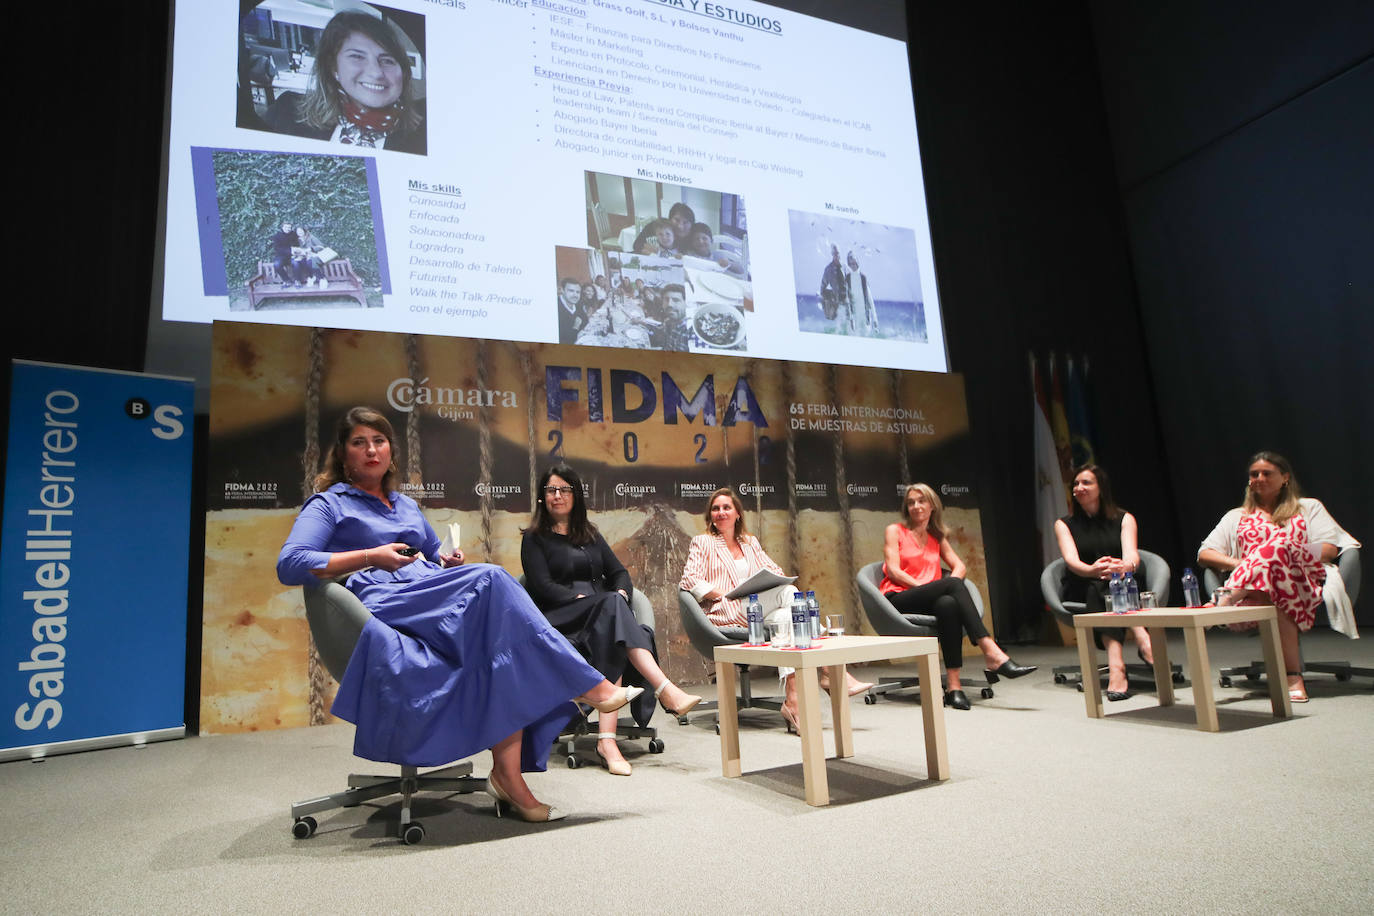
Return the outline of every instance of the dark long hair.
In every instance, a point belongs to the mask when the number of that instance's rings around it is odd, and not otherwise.
[[[1114,520],[1124,514],[1114,500],[1109,476],[1100,465],[1092,464],[1084,464],[1074,471],[1074,478],[1085,471],[1093,474],[1099,487],[1099,517],[1106,519]],[[1071,516],[1087,517],[1086,513],[1079,504],[1071,495]]]
[[[410,58],[397,33],[397,27],[378,17],[358,11],[345,11],[336,14],[322,31],[316,51],[316,60],[309,88],[299,105],[301,119],[317,128],[332,128],[337,124],[342,110],[337,98],[343,91],[335,76],[336,58],[345,41],[354,33],[360,33],[370,38],[395,58],[402,71],[402,90],[398,100],[402,109],[399,127],[411,131],[420,125],[422,118],[414,103]]]
[[[335,442],[322,461],[322,467],[314,482],[315,492],[322,492],[336,483],[347,480],[344,460],[347,444],[354,428],[361,425],[374,429],[386,436],[390,446],[391,462],[381,482],[383,492],[390,492],[394,485],[397,472],[396,457],[396,440],[393,427],[384,415],[372,408],[364,406],[357,406],[347,411],[339,420],[336,427]]]
[[[559,464],[545,470],[539,478],[536,489],[537,501],[530,527],[521,532],[532,530],[540,534],[551,534],[553,529],[553,521],[545,505],[544,489],[554,475],[563,478],[572,489],[572,505],[568,525],[569,529],[567,537],[574,545],[584,545],[593,542],[599,530],[588,519],[582,481],[576,471],[566,464]]]

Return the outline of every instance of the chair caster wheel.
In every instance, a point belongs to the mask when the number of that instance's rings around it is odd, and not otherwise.
[[[1081,681],[1075,684],[1077,692],[1084,693],[1084,688],[1083,684]]]
[[[406,845],[416,845],[422,842],[425,835],[425,831],[421,823],[413,820],[410,824],[406,825],[402,832],[401,837],[403,841]]]
[[[1228,688],[1232,686],[1232,679],[1228,676],[1221,676],[1219,680],[1220,686],[1224,688]]]
[[[1181,685],[1185,683],[1185,676],[1180,672],[1176,672],[1171,675],[1172,682],[1177,685]]]
[[[871,693],[865,693],[863,701],[866,705],[875,705],[877,701],[877,696]]]
[[[1335,673],[1335,679],[1339,682],[1346,682],[1351,680],[1352,676],[1350,673],[1346,672]]]
[[[720,726],[718,722],[714,726],[715,733],[718,737],[720,734]]]
[[[1057,684],[1063,684],[1067,682],[1067,676],[1063,674],[1054,674],[1054,682]]]
[[[569,754],[565,760],[567,768],[572,769],[579,769],[582,765],[582,761],[575,754]]]
[[[306,839],[313,836],[317,828],[317,821],[312,817],[307,815],[297,819],[292,826],[292,835],[297,839]]]
[[[992,688],[982,688],[980,692],[983,699],[992,699],[994,696],[994,692]]]
[[[681,716],[677,718],[678,726],[685,726],[690,724],[689,718],[685,716]]]
[[[660,754],[664,752],[665,744],[660,738],[652,738],[648,744],[648,749],[651,754]]]

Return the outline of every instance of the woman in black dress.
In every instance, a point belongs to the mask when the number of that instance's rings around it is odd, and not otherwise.
[[[689,695],[671,682],[658,665],[652,631],[636,621],[628,601],[633,589],[628,573],[593,524],[588,520],[580,476],[565,464],[546,470],[537,484],[538,499],[531,526],[523,532],[521,556],[526,586],[533,600],[555,628],[561,632],[606,679],[618,685],[624,679],[654,689],[654,695],[664,709],[676,716],[684,715],[702,701],[700,696]],[[632,769],[616,745],[616,714],[603,712],[599,718],[596,750],[604,765],[614,775],[630,775]],[[652,702],[634,708],[635,719],[644,725],[652,712]]]
[[[1108,610],[1109,581],[1113,573],[1139,572],[1140,560],[1137,550],[1137,525],[1134,517],[1117,506],[1112,497],[1110,481],[1105,471],[1097,465],[1085,465],[1076,472],[1073,485],[1074,506],[1070,514],[1056,521],[1055,530],[1059,546],[1067,567],[1063,587],[1063,599],[1085,603],[1084,614]],[[1107,652],[1109,669],[1108,700],[1124,700],[1129,696],[1123,651],[1125,628],[1094,628],[1095,644]],[[1145,627],[1131,627],[1142,661],[1153,663],[1151,643]]]

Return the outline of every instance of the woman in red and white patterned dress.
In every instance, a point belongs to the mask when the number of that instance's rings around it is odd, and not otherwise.
[[[1251,458],[1248,487],[1242,506],[1227,513],[1204,542],[1198,554],[1199,562],[1228,575],[1225,585],[1235,590],[1230,603],[1271,603],[1276,606],[1290,698],[1297,703],[1309,700],[1301,673],[1299,634],[1311,628],[1321,603],[1326,572],[1321,563],[1334,561],[1338,549],[1329,530],[1336,527],[1320,501],[1301,498],[1289,461],[1275,452],[1261,451]]]

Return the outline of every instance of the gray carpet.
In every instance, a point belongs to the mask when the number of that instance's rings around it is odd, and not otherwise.
[[[388,834],[398,811],[394,801],[323,814],[315,837],[299,842],[290,836],[289,803],[341,789],[346,772],[387,772],[351,757],[351,726],[201,738],[0,765],[0,824],[8,847],[0,875],[0,910],[7,913],[252,912],[564,912],[620,910],[672,913],[842,910],[856,913],[935,912],[1368,913],[1374,906],[1374,690],[1369,679],[1310,681],[1312,699],[1289,721],[1274,720],[1262,693],[1243,687],[1219,691],[1221,734],[1194,729],[1190,687],[1178,690],[1178,707],[1159,709],[1151,692],[1109,705],[1107,720],[1088,720],[1080,692],[1052,682],[1046,667],[964,712],[946,711],[953,779],[941,784],[926,780],[917,701],[901,696],[852,707],[857,757],[828,764],[832,806],[814,809],[803,803],[799,749],[772,712],[742,714],[743,779],[722,779],[713,715],[698,715],[690,727],[657,717],[667,752],[651,756],[642,743],[622,742],[636,773],[617,779],[592,765],[571,771],[556,757],[547,773],[529,777],[536,795],[576,812],[558,824],[534,825],[494,817],[485,795],[425,796],[415,806],[429,833],[422,846],[404,847]],[[1352,642],[1327,633],[1303,641],[1308,658],[1343,658],[1374,665],[1374,639]],[[1252,659],[1259,641],[1221,632],[1208,637],[1214,666]],[[1014,653],[1023,663],[1071,663],[1071,649],[1027,648]],[[1170,656],[1183,662],[1182,640],[1174,639]]]

